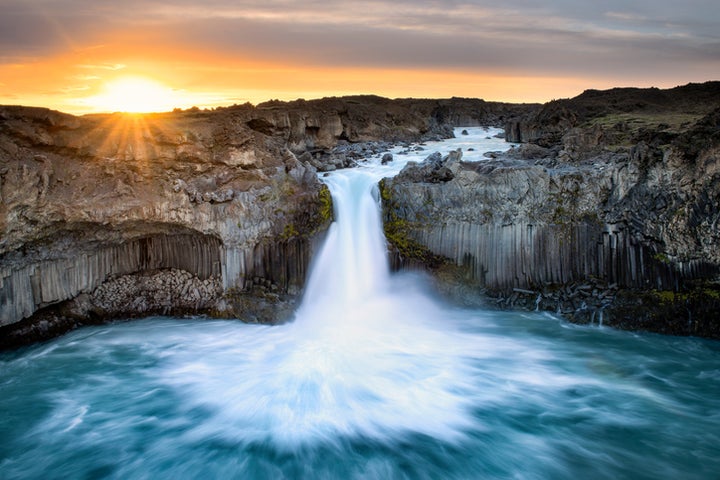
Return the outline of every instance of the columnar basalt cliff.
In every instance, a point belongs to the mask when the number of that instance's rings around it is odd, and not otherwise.
[[[436,100],[391,100],[369,96],[232,106],[211,111],[190,110],[148,115],[113,114],[76,117],[40,108],[0,106],[0,343],[8,345],[50,337],[79,324],[123,317],[162,314],[202,313],[237,317],[247,321],[276,322],[290,317],[303,284],[313,250],[332,217],[330,192],[318,181],[317,171],[351,166],[358,157],[381,151],[391,141],[414,141],[451,136],[451,122],[501,123],[526,107],[464,99]]]
[[[672,333],[720,336],[720,290],[715,282],[720,268],[720,82],[662,91],[633,89],[587,92],[576,99],[551,103],[512,119],[506,126],[507,138],[525,143],[486,162],[464,163],[460,151],[441,158],[435,154],[419,165],[409,165],[394,179],[385,179],[381,185],[386,227],[396,265],[419,263],[434,266],[440,278],[462,284],[454,290],[466,300],[481,292],[497,296],[495,302],[561,311],[577,321],[603,321],[607,324]],[[441,267],[443,260],[460,267],[452,276]]]
[[[7,329],[21,321],[39,337],[44,333],[33,328],[41,316],[46,330],[53,330],[54,323],[70,324],[74,321],[100,320],[117,316],[188,311],[240,314],[228,293],[252,290],[256,283],[275,295],[297,292],[303,283],[313,240],[328,224],[331,216],[330,194],[321,185],[313,168],[300,163],[284,143],[248,128],[246,118],[229,112],[190,112],[147,116],[118,115],[74,117],[42,109],[6,107],[0,109],[1,238],[0,245],[0,324]],[[100,287],[123,277],[173,269],[184,273],[143,283],[147,301],[131,302],[105,301]],[[175,281],[180,295],[173,296],[165,284]]]

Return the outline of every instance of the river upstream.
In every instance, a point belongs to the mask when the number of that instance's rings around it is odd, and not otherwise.
[[[720,476],[720,342],[626,332],[595,326],[576,326],[550,314],[456,309],[436,299],[421,276],[389,273],[375,185],[379,179],[396,174],[407,160],[421,160],[431,152],[463,148],[466,160],[479,160],[482,152],[508,148],[491,130],[472,128],[468,134],[406,155],[395,149],[395,161],[385,166],[376,158],[323,178],[334,196],[336,220],[314,262],[303,302],[292,323],[279,326],[252,325],[233,320],[155,318],[80,329],[56,340],[0,355],[0,479],[94,478],[393,479],[711,479]]]

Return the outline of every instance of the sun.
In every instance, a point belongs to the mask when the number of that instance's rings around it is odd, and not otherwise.
[[[170,88],[156,81],[141,76],[125,76],[106,83],[101,93],[87,99],[87,103],[96,111],[107,112],[118,112],[137,113],[160,112],[170,111],[181,103],[179,96]]]

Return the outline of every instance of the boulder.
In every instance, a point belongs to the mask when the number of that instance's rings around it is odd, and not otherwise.
[[[396,178],[400,180],[415,183],[421,182],[436,183],[447,182],[453,179],[457,168],[462,157],[462,151],[458,149],[443,157],[440,152],[435,152],[424,159],[421,163],[409,161]]]

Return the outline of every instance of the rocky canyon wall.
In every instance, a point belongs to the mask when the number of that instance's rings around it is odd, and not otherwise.
[[[289,102],[272,101],[256,106],[240,105],[208,111],[196,109],[149,115],[108,114],[77,117],[41,108],[0,106],[0,338],[41,339],[83,322],[156,313],[206,313],[268,323],[288,318],[303,286],[312,253],[333,215],[329,192],[318,180],[317,171],[352,166],[355,160],[386,148],[387,142],[438,139],[451,135],[453,121],[501,125],[507,117],[525,107],[467,99],[431,100],[392,100],[369,96]]]
[[[283,141],[250,129],[247,116],[225,112],[180,112],[158,115],[115,115],[74,117],[43,109],[6,107],[0,108],[0,285],[0,326],[11,326],[64,304],[64,312],[53,311],[55,316],[108,318],[177,310],[239,314],[226,292],[250,292],[257,286],[276,296],[299,292],[303,284],[313,244],[332,218],[330,193],[321,184],[313,167],[300,163]],[[142,275],[172,269],[189,275],[178,288],[202,286],[193,302],[186,302],[179,296],[147,302],[143,308],[100,301],[95,294],[102,285],[130,275]],[[164,285],[143,281],[147,288],[163,292]]]
[[[688,91],[609,91],[604,95],[634,98],[630,106],[601,100],[602,92],[587,92],[576,105],[571,101],[551,105],[507,123],[507,137],[527,142],[504,154],[492,153],[486,162],[462,162],[462,151],[445,156],[432,155],[420,164],[408,165],[396,178],[381,181],[386,230],[396,267],[424,265],[436,270],[438,277],[462,284],[461,296],[490,295],[503,305],[515,304],[560,311],[582,322],[604,316],[606,324],[674,333],[720,336],[717,314],[720,309],[720,290],[716,284],[720,270],[720,141],[717,96],[712,104],[704,93],[717,90],[717,84],[709,84],[700,89],[691,85]],[[655,101],[650,108],[633,111],[647,92]],[[443,273],[447,263],[461,268],[454,275]]]
[[[601,167],[595,163],[572,166],[549,167],[511,159],[495,160],[479,163],[463,163],[457,154],[444,159],[442,164],[452,175],[447,181],[429,182],[423,174],[417,175],[422,166],[409,166],[397,178],[383,182],[387,223],[409,240],[470,269],[472,279],[489,288],[503,290],[583,281],[591,276],[624,286],[663,289],[675,289],[680,279],[706,276],[718,262],[716,249],[695,249],[689,244],[695,232],[672,230],[658,218],[657,206],[641,205],[635,195],[656,199],[667,194],[670,184],[647,185],[633,164],[622,157],[607,160]],[[638,210],[626,210],[626,204],[634,204]],[[713,238],[705,237],[707,244]]]
[[[631,89],[586,92],[578,98],[537,105],[515,105],[471,99],[421,100],[364,96],[235,106],[208,111],[191,110],[149,115],[110,114],[76,117],[40,108],[0,106],[0,343],[5,345],[45,338],[86,322],[153,314],[203,313],[261,322],[279,321],[290,316],[302,288],[313,251],[333,216],[329,191],[318,181],[318,172],[350,167],[363,157],[380,154],[392,143],[447,138],[458,125],[505,125],[508,139],[524,145],[484,162],[464,163],[460,152],[407,167],[397,178],[381,183],[386,229],[395,265],[428,265],[457,282],[469,296],[484,292],[509,305],[526,303],[580,317],[601,312],[621,326],[655,329],[663,320],[646,308],[653,302],[681,312],[693,298],[692,282],[702,279],[703,304],[712,317],[720,308],[720,295],[712,283],[720,264],[720,187],[717,82],[664,91]],[[707,334],[720,328],[700,324],[697,316],[666,332]],[[444,265],[459,267],[448,274]]]

